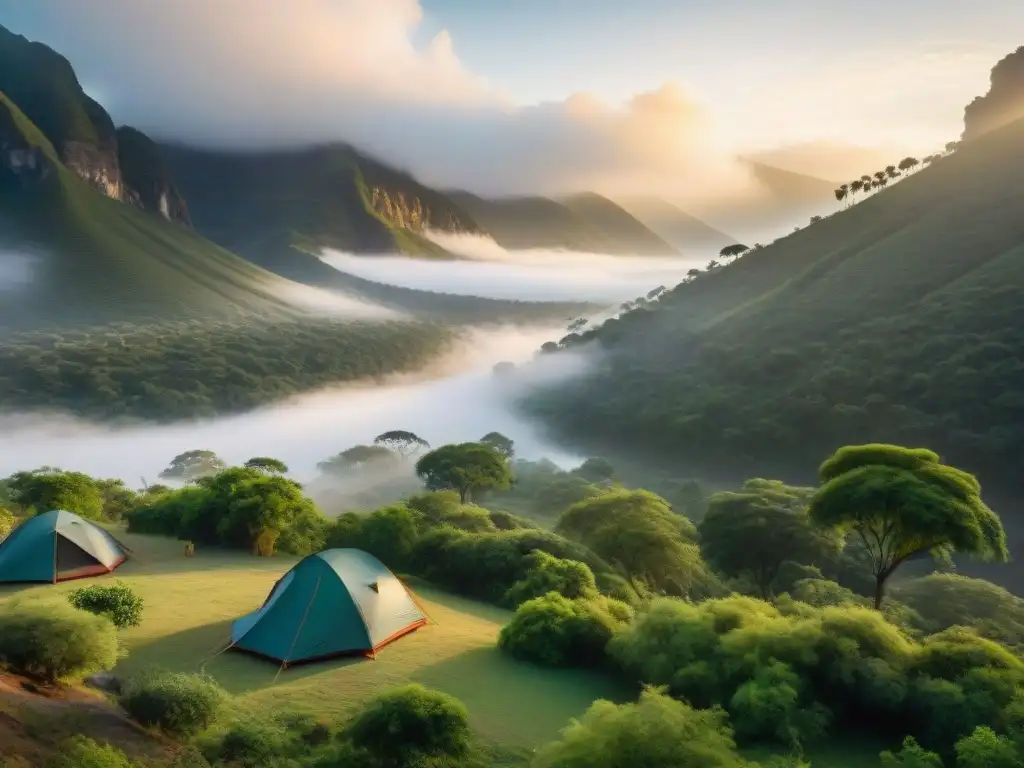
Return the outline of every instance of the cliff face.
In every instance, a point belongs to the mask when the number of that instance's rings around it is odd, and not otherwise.
[[[32,144],[25,135],[11,108],[5,100],[0,99],[0,184],[20,188],[35,186],[45,181],[52,176],[55,170],[51,161],[46,155],[42,147]]]
[[[968,141],[1018,119],[1024,119],[1024,45],[998,62],[992,70],[990,88],[988,93],[973,100],[965,109],[963,138]]]
[[[126,202],[169,220],[190,226],[190,217],[185,199],[171,182],[158,147],[149,137],[134,128],[122,127],[117,130],[117,156],[123,180],[123,190],[122,199]]]
[[[475,224],[465,221],[450,207],[435,212],[418,196],[413,193],[408,195],[402,190],[389,189],[379,186],[372,186],[370,190],[370,204],[373,210],[394,226],[419,233],[429,229],[455,233],[477,231]]]

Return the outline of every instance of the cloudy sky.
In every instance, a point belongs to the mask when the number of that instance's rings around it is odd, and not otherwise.
[[[1024,42],[1024,3],[997,0],[426,0],[0,0],[0,25],[47,43],[69,57],[85,86],[122,123],[133,124],[159,137],[209,145],[253,147],[344,139],[409,168],[431,183],[488,193],[590,189],[630,193],[654,190],[674,199],[733,194],[746,175],[733,158],[771,150],[778,164],[831,179],[846,179],[905,153],[927,153],[959,135],[964,104],[987,89],[989,70],[997,60]]]

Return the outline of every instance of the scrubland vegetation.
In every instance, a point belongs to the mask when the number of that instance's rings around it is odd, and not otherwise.
[[[477,443],[430,448],[422,437],[398,430],[380,435],[374,446],[392,454],[386,461],[414,463],[429,489],[374,511],[325,517],[271,456],[230,468],[209,452],[195,451],[173,458],[164,476],[182,487],[150,487],[119,507],[107,500],[115,484],[53,469],[17,474],[4,483],[16,520],[49,499],[97,520],[123,520],[130,532],[168,536],[268,556],[275,551],[303,554],[333,547],[355,547],[373,553],[393,569],[443,589],[515,611],[492,641],[510,660],[548,670],[583,667],[636,691],[635,703],[598,702],[560,737],[529,757],[497,748],[473,733],[465,706],[452,696],[415,685],[388,691],[339,720],[326,721],[284,709],[259,715],[237,707],[215,677],[146,667],[126,679],[116,701],[130,717],[192,747],[188,765],[344,765],[393,766],[527,764],[534,766],[753,765],[764,750],[806,761],[838,735],[862,734],[869,742],[891,745],[878,759],[886,765],[1017,766],[1024,746],[1024,659],[1024,603],[995,585],[949,572],[949,556],[956,552],[996,560],[1007,556],[1000,518],[982,502],[978,481],[927,451],[879,444],[844,448],[822,463],[818,487],[797,487],[757,477],[736,491],[711,494],[699,525],[657,494],[620,485],[606,459],[590,459],[570,474],[515,460],[512,442],[495,433]],[[119,630],[147,622],[142,600],[123,585],[82,587],[60,601],[0,601],[0,665],[42,681],[73,681],[115,665]],[[124,760],[111,765],[141,765],[110,746],[80,739],[65,745],[63,759]],[[904,564],[924,557],[935,562],[931,575],[900,577]],[[587,486],[584,494],[537,493],[571,478]],[[503,499],[519,502],[527,516],[488,510]],[[560,504],[533,518],[539,497]],[[365,471],[357,461],[343,471]]]
[[[118,325],[89,330],[26,333],[6,336],[0,341],[0,409],[58,409],[102,419],[128,417],[167,421],[245,411],[298,393],[342,382],[379,377],[392,373],[415,370],[444,352],[453,335],[442,327],[423,323],[359,323],[348,320],[313,319],[301,322],[198,322],[175,325]]]

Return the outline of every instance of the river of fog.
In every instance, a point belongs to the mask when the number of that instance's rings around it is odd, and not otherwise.
[[[547,457],[565,466],[578,464],[581,458],[552,448],[532,425],[510,413],[509,398],[524,382],[513,375],[512,380],[494,377],[492,366],[499,361],[523,361],[531,358],[541,343],[564,333],[562,328],[506,328],[472,332],[442,372],[427,376],[396,377],[390,384],[344,386],[298,397],[288,402],[240,416],[166,426],[106,427],[65,416],[34,414],[0,416],[0,476],[45,465],[86,472],[91,475],[122,478],[132,487],[140,487],[143,478],[152,484],[171,457],[190,449],[213,450],[231,464],[259,455],[278,457],[290,465],[292,477],[304,481],[315,477],[317,462],[356,444],[370,442],[379,433],[393,429],[412,430],[434,445],[478,439],[490,431],[499,431],[514,439],[518,456],[525,458]],[[581,358],[560,357],[539,362],[531,376],[554,377],[577,375],[585,363]]]
[[[591,301],[617,303],[638,297],[660,285],[670,288],[678,284],[690,268],[703,268],[707,262],[684,258],[661,258],[587,253],[548,249],[506,250],[489,238],[479,236],[431,234],[431,238],[461,259],[455,260],[412,259],[400,256],[359,256],[332,250],[324,250],[322,260],[340,271],[365,279],[400,287],[498,299],[545,301]]]

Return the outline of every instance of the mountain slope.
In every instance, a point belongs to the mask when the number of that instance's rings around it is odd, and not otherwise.
[[[598,339],[609,355],[596,373],[572,386],[538,393],[529,406],[573,439],[614,440],[618,445],[745,473],[782,467],[813,467],[836,446],[851,442],[884,441],[929,445],[957,464],[1004,482],[1020,474],[1024,445],[1024,307],[1019,300],[1024,269],[1024,124],[1019,122],[963,146],[957,153],[851,207],[670,291],[651,311],[636,312],[583,336],[582,342]]]
[[[558,201],[571,211],[591,228],[599,233],[603,238],[616,244],[617,252],[657,256],[678,255],[675,249],[616,203],[598,194],[587,192],[562,198]]]
[[[442,194],[418,183],[411,177],[368,158],[341,144],[300,150],[259,153],[238,153],[207,151],[168,145],[162,147],[163,158],[189,203],[194,225],[209,238],[278,273],[292,272],[293,244],[316,248],[329,247],[359,253],[375,254],[401,252],[421,256],[448,257],[443,250],[421,235],[426,228],[457,232],[480,232],[479,228],[470,216]]]
[[[594,229],[567,207],[551,199],[539,196],[507,197],[487,199],[462,191],[448,192],[449,197],[469,213],[497,243],[508,249],[553,248],[592,252],[617,252],[619,246]]]
[[[240,311],[291,315],[296,310],[276,294],[289,284],[205,240],[189,230],[102,195],[60,162],[54,146],[9,98],[0,93],[0,219],[4,224],[0,240],[0,249],[8,260],[17,257],[31,274],[20,286],[5,291],[0,307],[0,327],[30,326],[45,322],[99,322],[114,319],[173,317],[190,314],[236,315]]]
[[[621,207],[667,242],[685,255],[717,254],[722,247],[738,242],[735,238],[715,228],[662,199],[654,197],[644,197],[619,201]]]

